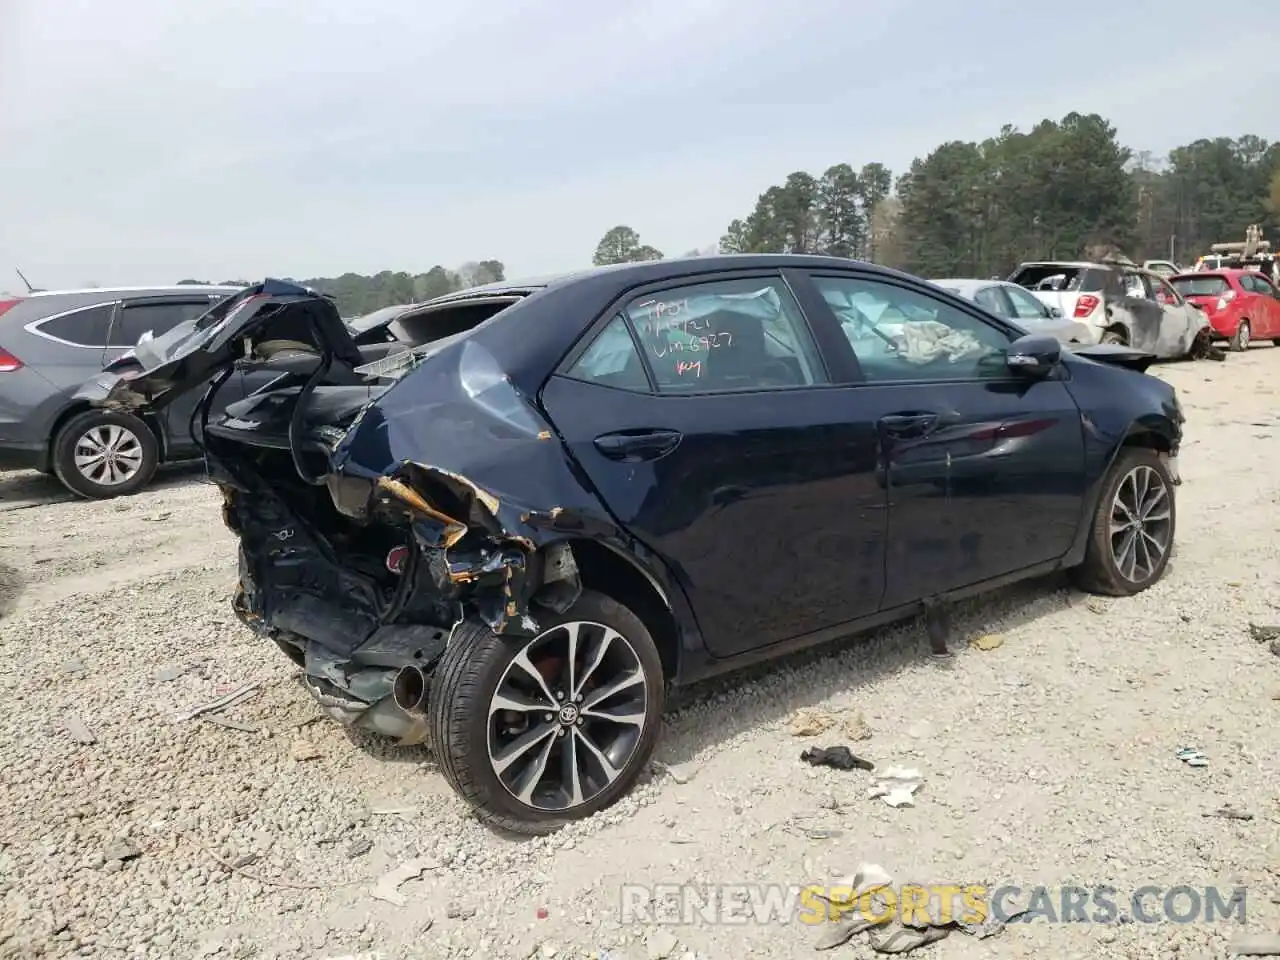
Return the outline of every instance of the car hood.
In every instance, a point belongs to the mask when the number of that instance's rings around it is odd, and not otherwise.
[[[285,349],[326,355],[354,369],[364,360],[333,302],[315,291],[287,281],[268,279],[218,304],[201,316],[180,324],[161,336],[141,342],[80,388],[75,397],[96,406],[155,410],[165,407],[179,396],[244,359],[264,359]]]

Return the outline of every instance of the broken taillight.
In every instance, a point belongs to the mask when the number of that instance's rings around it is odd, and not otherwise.
[[[0,373],[14,372],[22,368],[25,365],[19,359],[3,348],[0,348]]]
[[[1074,318],[1079,319],[1085,318],[1092,314],[1100,301],[1098,297],[1090,294],[1083,294],[1077,299],[1074,310]]]
[[[402,573],[408,557],[408,548],[402,545],[392,548],[388,553],[385,560],[386,568],[391,572],[398,575]]]

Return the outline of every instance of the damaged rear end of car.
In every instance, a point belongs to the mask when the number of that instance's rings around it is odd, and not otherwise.
[[[546,617],[569,610],[583,593],[571,541],[576,537],[613,537],[609,516],[579,481],[553,429],[484,345],[466,331],[372,360],[353,341],[330,300],[290,283],[270,281],[250,289],[178,339],[141,345],[136,360],[143,369],[103,373],[80,394],[100,407],[153,408],[213,375],[197,413],[208,472],[223,494],[223,520],[239,539],[239,584],[232,603],[239,618],[302,666],[305,685],[326,713],[345,724],[413,744],[429,740],[427,713],[433,673],[463,623],[519,645],[538,635]],[[208,403],[225,378],[262,366],[281,372],[269,385],[207,422]],[[532,683],[547,690],[554,665],[532,662]],[[518,723],[522,711],[513,708],[505,721]]]

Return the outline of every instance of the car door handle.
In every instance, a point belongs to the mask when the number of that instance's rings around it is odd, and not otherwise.
[[[601,454],[610,459],[623,462],[638,462],[658,459],[672,452],[679,445],[683,435],[677,431],[661,429],[644,429],[604,434],[595,438],[594,443]]]
[[[883,416],[878,422],[880,429],[888,436],[901,439],[919,438],[926,435],[936,427],[940,419],[937,413],[907,413]]]

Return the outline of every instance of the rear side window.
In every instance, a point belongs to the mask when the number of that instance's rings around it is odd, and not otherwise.
[[[1014,286],[1004,288],[1004,292],[1012,302],[1016,319],[1023,321],[1035,321],[1048,319],[1047,310],[1044,304],[1036,298],[1019,287]]]
[[[1005,318],[1011,318],[1011,310],[1001,291],[995,287],[984,287],[977,292],[974,299],[978,304],[997,316]]]
[[[1135,299],[1146,299],[1151,298],[1150,293],[1143,277],[1139,274],[1132,272],[1125,272],[1123,276],[1124,291],[1126,296]]]
[[[1280,297],[1280,293],[1272,282],[1262,275],[1258,274],[1253,277],[1255,287],[1257,292],[1275,298]]]
[[[1212,296],[1220,296],[1230,291],[1230,285],[1224,277],[1212,275],[1201,275],[1190,277],[1182,277],[1172,281],[1172,285],[1183,297]]]
[[[584,381],[633,391],[648,392],[649,383],[641,358],[623,317],[619,314],[611,320],[569,370],[567,376]]]
[[[115,304],[104,304],[89,307],[58,315],[36,324],[32,329],[39,334],[77,346],[101,348],[107,344],[108,333],[115,310]]]
[[[660,393],[694,393],[795,388],[826,382],[826,375],[801,310],[781,278],[746,278],[694,284],[636,298],[624,310],[653,371]]]
[[[180,323],[198,316],[208,311],[212,305],[208,299],[197,301],[137,304],[123,306],[120,318],[111,330],[109,346],[135,347],[143,334],[149,332],[156,337],[164,334]]]

